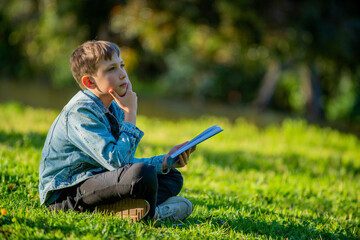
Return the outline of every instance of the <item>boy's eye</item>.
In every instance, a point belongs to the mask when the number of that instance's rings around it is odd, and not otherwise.
[[[113,66],[109,68],[108,71],[116,70],[115,69],[115,67]]]

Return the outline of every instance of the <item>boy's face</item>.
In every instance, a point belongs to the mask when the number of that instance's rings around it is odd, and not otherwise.
[[[95,81],[97,87],[96,89],[99,95],[110,96],[108,92],[109,89],[112,88],[120,95],[118,96],[124,96],[126,92],[127,88],[130,83],[128,76],[124,68],[125,64],[121,57],[114,54],[111,60],[105,60],[103,59],[97,63],[97,71],[92,77]]]

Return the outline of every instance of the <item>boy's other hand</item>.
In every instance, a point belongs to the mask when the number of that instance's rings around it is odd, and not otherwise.
[[[179,158],[179,160],[172,166],[167,166],[166,161],[169,156],[173,153],[175,152],[187,143],[189,142],[185,142],[172,148],[168,154],[164,157],[162,166],[163,170],[166,170],[168,168],[181,168],[188,164],[188,162],[190,158],[191,153],[195,151],[196,150],[196,146],[193,147],[185,151],[178,156]]]
[[[112,89],[112,88],[108,90],[109,93],[124,112],[125,114],[125,118],[124,120],[132,123],[136,126],[137,105],[137,97],[136,93],[132,91],[132,86],[130,81],[129,80],[127,89],[124,95],[123,96],[119,96],[117,92]]]

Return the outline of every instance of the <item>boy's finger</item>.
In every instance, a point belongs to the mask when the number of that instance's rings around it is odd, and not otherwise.
[[[183,158],[185,166],[187,164],[188,160],[188,155],[186,150],[185,152],[184,152],[181,154]]]
[[[130,81],[128,81],[127,91],[131,92],[132,90],[132,85]]]
[[[184,159],[182,155],[182,154],[179,155],[179,159],[178,163],[181,167],[184,166],[185,166]]]
[[[191,148],[191,152],[194,152],[196,149],[196,144],[195,146]]]
[[[116,91],[111,88],[111,89],[108,90],[109,94],[114,98],[120,98],[120,97],[117,93]]]

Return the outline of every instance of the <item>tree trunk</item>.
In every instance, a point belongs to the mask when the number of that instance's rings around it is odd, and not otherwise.
[[[305,95],[306,103],[306,110],[307,116],[311,118],[311,119],[320,120],[324,119],[324,110],[321,101],[322,96],[321,91],[321,86],[319,80],[319,75],[314,65],[312,64],[307,64],[301,68],[300,74],[302,83],[302,88]]]
[[[272,96],[273,96],[281,71],[281,66],[278,61],[272,61],[269,65],[266,73],[262,81],[257,98],[255,99],[254,104],[258,110],[262,111],[266,109],[267,105],[268,106]]]

